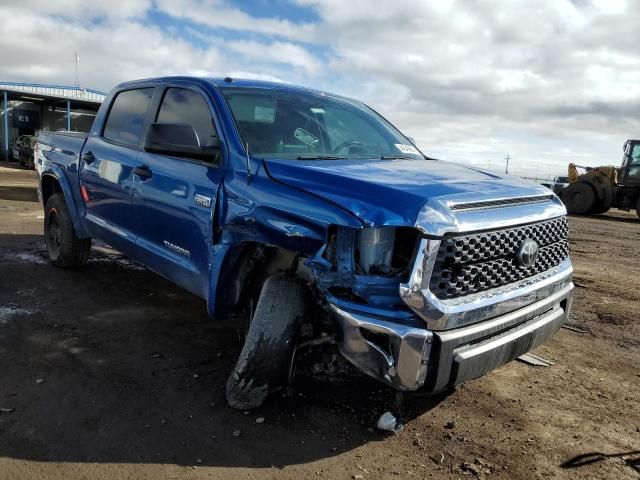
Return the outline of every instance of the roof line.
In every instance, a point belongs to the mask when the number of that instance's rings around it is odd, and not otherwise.
[[[0,81],[1,85],[17,86],[30,87],[55,88],[71,90],[78,91],[85,91],[91,93],[107,96],[107,93],[98,90],[80,87],[78,86],[69,86],[53,84],[41,84],[37,83],[17,82],[10,82]]]

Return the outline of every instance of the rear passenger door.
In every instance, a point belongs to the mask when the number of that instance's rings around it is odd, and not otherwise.
[[[138,163],[149,170],[148,178],[135,178],[133,200],[136,211],[136,231],[139,254],[144,256],[144,264],[194,293],[206,298],[208,291],[209,253],[212,246],[213,221],[217,194],[224,172],[221,154],[206,160],[170,156],[141,151]],[[158,87],[156,106],[150,122],[189,125],[195,129],[200,145],[209,145],[218,138],[213,105],[201,91],[180,86]]]
[[[94,236],[98,237],[127,254],[133,254],[135,250],[135,218],[132,211],[131,201],[136,167],[138,167],[139,145],[154,91],[153,85],[142,88],[129,89],[118,92],[113,99],[102,130],[98,136],[89,136],[85,145],[80,163],[80,183],[86,206],[86,221]]]

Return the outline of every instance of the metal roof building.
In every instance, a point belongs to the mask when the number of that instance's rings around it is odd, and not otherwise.
[[[0,99],[2,110],[2,124],[0,130],[0,147],[3,159],[9,159],[11,155],[11,146],[16,139],[23,135],[37,135],[42,131],[50,131],[63,130],[88,132],[98,109],[106,96],[105,92],[74,86],[70,86],[0,81]]]

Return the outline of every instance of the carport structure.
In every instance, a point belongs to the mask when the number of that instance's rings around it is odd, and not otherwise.
[[[2,159],[6,160],[10,158],[12,141],[22,135],[37,135],[42,131],[52,131],[63,130],[88,132],[98,109],[106,96],[105,92],[74,86],[70,86],[0,81],[0,100],[2,107],[2,113],[0,135],[0,145]]]

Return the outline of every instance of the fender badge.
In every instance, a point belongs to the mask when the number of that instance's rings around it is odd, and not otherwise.
[[[209,197],[199,194],[195,194],[194,200],[196,205],[207,208],[211,208],[212,201],[211,197]]]

